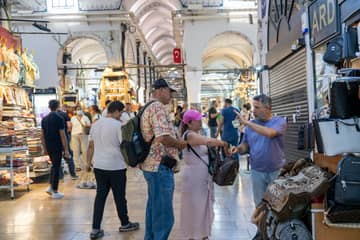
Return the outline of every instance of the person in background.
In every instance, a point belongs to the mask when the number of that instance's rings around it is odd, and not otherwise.
[[[92,122],[91,107],[86,107],[84,108],[83,109],[83,113],[90,121],[91,124]]]
[[[49,100],[49,108],[51,112],[41,121],[41,126],[42,130],[41,139],[44,155],[49,155],[52,165],[50,175],[50,185],[46,192],[51,195],[52,199],[60,199],[64,197],[64,194],[58,191],[59,179],[61,164],[62,157],[66,158],[70,158],[69,150],[65,132],[65,123],[63,118],[57,114],[60,104],[58,100]]]
[[[101,228],[101,224],[105,205],[108,194],[111,188],[114,197],[117,213],[121,223],[119,230],[121,232],[127,232],[139,229],[139,223],[129,221],[126,196],[126,164],[120,150],[120,144],[122,141],[121,124],[119,120],[125,106],[120,101],[114,101],[109,104],[108,109],[107,117],[102,118],[94,123],[90,131],[90,137],[89,146],[87,150],[87,171],[90,172],[93,166],[97,187],[94,205],[92,231],[90,234],[90,239],[96,239],[104,236],[104,232]]]
[[[210,108],[208,112],[208,124],[210,131],[210,137],[212,138],[216,138],[217,131],[217,127],[218,125],[216,120],[218,113],[216,107],[217,109],[217,104],[215,100],[211,102]]]
[[[218,136],[223,126],[223,129],[221,137],[222,140],[227,142],[229,145],[236,146],[238,145],[238,137],[239,139],[238,129],[234,127],[232,122],[236,119],[237,116],[235,112],[239,112],[240,111],[236,108],[232,106],[232,100],[230,99],[225,99],[225,104],[223,109],[221,112],[221,118],[218,125],[218,130],[216,136]],[[238,159],[238,153],[233,156],[237,159]]]
[[[74,159],[73,158],[73,152],[70,147],[70,141],[71,141],[69,129],[71,131],[72,126],[71,121],[67,113],[66,114],[67,106],[65,105],[63,106],[64,110],[63,112],[60,108],[57,111],[57,112],[63,119],[65,123],[65,127],[64,129],[67,141],[69,151],[70,155],[70,158],[64,158],[65,162],[67,163],[68,167],[72,180],[74,180],[78,179],[78,176],[76,175]],[[60,171],[60,179],[62,179],[64,174],[63,171]]]
[[[184,113],[182,124],[182,136],[199,156],[199,157],[191,150],[189,146],[183,150],[183,156],[185,164],[183,168],[180,216],[180,229],[184,239],[208,239],[211,233],[211,228],[214,218],[214,213],[213,209],[214,203],[214,184],[211,176],[208,172],[208,166],[205,164],[209,164],[208,155],[208,149],[207,145],[225,147],[227,150],[227,143],[218,139],[202,136],[200,133],[202,126],[202,117],[201,113],[195,110],[189,110]]]
[[[174,115],[175,119],[174,122],[174,127],[175,125],[176,129],[180,129],[179,128],[181,124],[182,119],[181,117],[183,116],[181,116],[183,109],[179,104],[176,108],[176,111]]]
[[[93,123],[100,119],[101,117],[101,112],[98,106],[97,105],[93,105],[90,107],[91,121]]]
[[[249,152],[250,156],[251,174],[254,201],[256,207],[260,204],[262,197],[265,192],[267,187],[272,181],[278,177],[280,168],[284,165],[285,161],[284,146],[284,137],[287,125],[285,118],[272,115],[271,98],[263,94],[253,97],[253,114],[256,119],[249,120],[245,117],[236,111],[233,112],[238,116],[240,123],[246,125],[244,136],[241,144],[237,147],[232,149],[232,153],[237,152],[241,154]],[[256,239],[258,234],[253,238]]]
[[[125,125],[129,120],[135,116],[134,112],[132,112],[131,105],[131,103],[126,103],[125,106],[125,110],[122,114],[120,118],[120,123],[121,121],[122,125]]]
[[[111,103],[111,99],[110,101],[109,99],[105,101],[105,107],[102,112],[102,117],[106,117],[107,115],[107,108],[110,103]]]
[[[84,169],[86,165],[86,152],[88,145],[88,136],[85,130],[85,127],[90,127],[91,123],[89,119],[83,112],[80,107],[77,107],[76,111],[76,115],[74,115],[71,119],[72,128],[71,133],[71,148],[72,148],[77,169]]]
[[[249,103],[245,103],[244,105],[243,103],[243,107],[240,112],[240,113],[245,119],[250,120],[251,118],[251,104]],[[240,133],[240,141],[239,141],[241,144],[242,140],[245,130],[245,126],[244,124],[240,124],[240,129],[239,127]]]
[[[158,79],[152,84],[153,94],[153,102],[145,109],[141,117],[141,129],[145,142],[152,142],[149,153],[144,162],[140,164],[140,168],[143,172],[148,188],[147,187],[148,196],[146,210],[146,227],[144,240],[167,240],[169,236],[174,223],[173,201],[174,185],[174,171],[176,171],[176,163],[178,163],[178,151],[186,147],[186,142],[177,138],[175,130],[168,116],[166,109],[166,105],[170,103],[172,95],[175,90],[171,88],[168,82],[163,79]],[[175,160],[175,166],[170,169],[170,166]]]

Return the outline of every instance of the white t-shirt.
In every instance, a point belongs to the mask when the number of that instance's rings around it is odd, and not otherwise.
[[[81,121],[84,126],[90,126],[91,124],[91,123],[89,119],[86,115],[83,115],[79,122],[79,119],[76,115],[71,118],[71,122],[72,126],[71,135],[75,135],[84,134],[83,129],[83,127],[80,122]]]
[[[121,122],[112,118],[106,117],[100,119],[93,124],[90,131],[90,138],[88,138],[94,142],[94,154],[93,158],[94,162],[94,168],[105,170],[120,170],[126,168],[126,164],[122,155],[120,151],[120,143],[122,142],[121,129]]]
[[[132,112],[128,113],[130,112],[124,112],[121,114],[120,121],[122,125],[124,125],[132,118],[136,115]]]

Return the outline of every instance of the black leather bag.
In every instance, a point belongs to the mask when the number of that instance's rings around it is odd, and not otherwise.
[[[335,183],[335,196],[334,198],[336,203],[345,205],[350,206],[360,206],[360,157],[357,157],[352,154],[349,154],[343,158],[338,164],[337,171],[337,175]]]
[[[177,164],[177,160],[172,157],[168,155],[163,155],[161,159],[161,162],[160,163],[165,166],[171,170],[173,170],[173,169],[176,165]]]
[[[239,170],[239,161],[235,159],[232,157],[225,157],[223,160],[219,159],[220,160],[215,162],[215,169],[214,173],[213,180],[217,185],[222,186],[226,186],[233,185],[234,182],[238,174]]]
[[[328,63],[333,64],[338,64],[342,63],[343,59],[343,42],[341,37],[337,37],[329,42],[328,44],[327,42],[327,48],[325,53],[323,57],[323,60]]]
[[[360,117],[360,77],[342,77],[337,79],[331,83],[330,94],[330,118],[339,118],[343,119],[355,117]]]
[[[331,188],[328,191],[326,195],[324,203],[325,210],[324,214],[327,220],[328,220],[332,223],[360,223],[360,206],[349,206],[341,204],[335,203],[334,199],[335,191],[335,184],[332,184]]]

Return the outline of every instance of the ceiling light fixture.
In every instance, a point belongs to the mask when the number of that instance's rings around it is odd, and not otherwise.
[[[47,32],[51,32],[51,29],[48,28],[46,23],[43,24],[45,25],[39,24],[39,23],[35,21],[32,25],[40,30]]]

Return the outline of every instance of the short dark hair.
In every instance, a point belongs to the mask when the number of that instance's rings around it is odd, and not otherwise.
[[[54,99],[53,99],[49,101],[48,106],[49,107],[51,111],[55,111],[59,108],[60,104],[60,102],[58,100]]]
[[[228,98],[226,100],[225,98],[225,103],[232,104],[232,100]]]
[[[270,97],[264,94],[260,94],[260,95],[255,96],[254,95],[253,100],[261,102],[264,106],[267,106],[271,108],[272,104],[272,101]]]
[[[123,103],[119,101],[114,101],[110,103],[108,107],[108,113],[114,113],[115,111],[119,111],[119,112],[123,111],[124,107],[125,107]]]
[[[106,106],[112,101],[110,100],[106,100],[105,103]]]
[[[245,110],[250,110],[251,108],[251,104],[249,103],[245,103],[244,105],[243,103],[243,108],[247,109]]]

